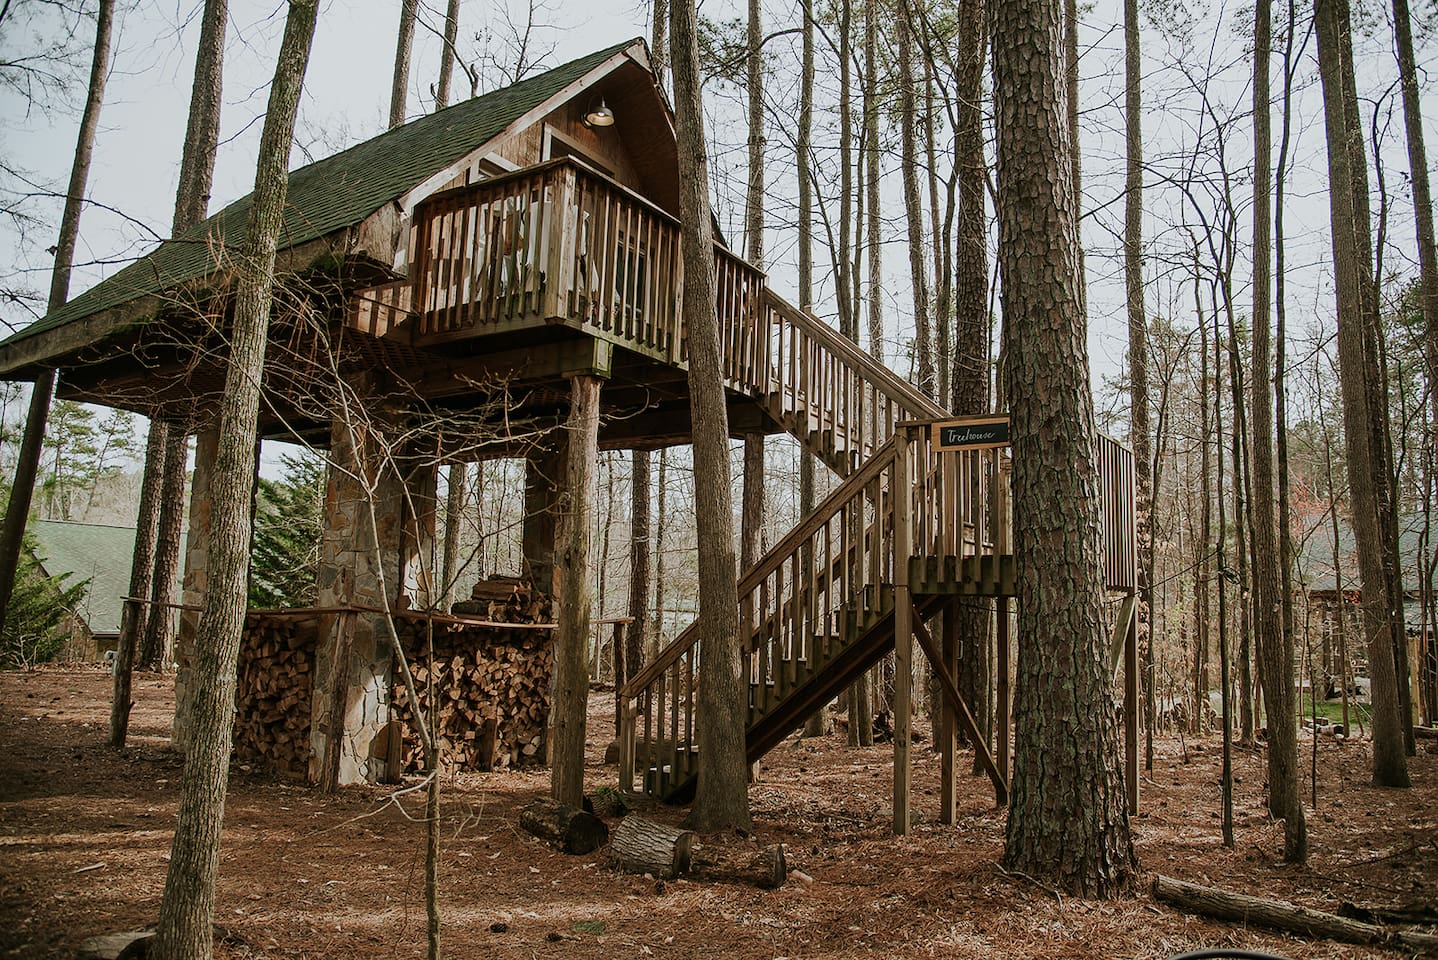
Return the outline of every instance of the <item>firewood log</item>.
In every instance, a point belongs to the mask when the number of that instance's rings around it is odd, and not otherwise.
[[[650,875],[667,880],[685,875],[690,870],[693,832],[635,816],[628,816],[616,828],[610,842],[611,864],[625,872]]]
[[[592,852],[605,844],[610,836],[607,826],[594,815],[547,798],[533,801],[522,809],[519,822],[522,828],[565,853],[580,855]]]
[[[776,889],[782,885],[787,876],[787,864],[782,843],[762,846],[746,842],[737,842],[733,844],[697,844],[692,851],[690,878],[701,881],[745,884],[767,889]]]

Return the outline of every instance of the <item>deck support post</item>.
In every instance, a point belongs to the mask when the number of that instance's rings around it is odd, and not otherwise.
[[[175,647],[176,674],[175,681],[175,711],[172,727],[172,746],[182,752],[186,749],[190,730],[189,713],[194,691],[192,668],[199,616],[207,587],[211,505],[211,483],[213,466],[217,458],[219,439],[218,421],[208,420],[197,424],[196,436],[195,465],[191,479],[189,520],[184,559],[180,618]]]
[[[956,706],[949,697],[940,694],[931,697],[930,710],[940,709],[940,721],[937,727],[939,741],[937,745],[940,755],[941,777],[939,821],[947,826],[956,823],[957,815],[955,764],[957,737]],[[944,670],[956,678],[958,671],[957,656],[960,600],[952,599],[945,606],[942,628],[941,653]]]
[[[892,493],[894,508],[894,627],[895,673],[894,688],[893,833],[906,836],[911,826],[909,800],[911,767],[913,610],[909,580],[909,560],[912,549],[911,507],[913,499],[908,467],[908,438],[905,427],[895,432],[894,487]]]
[[[558,801],[579,808],[584,792],[585,727],[589,672],[586,653],[590,631],[591,586],[590,581],[591,523],[594,507],[601,378],[578,374],[571,379],[571,407],[565,431],[568,435],[564,490],[559,499],[554,564],[558,598],[551,695],[549,748],[551,767],[551,797]]]
[[[997,601],[997,645],[995,715],[995,724],[997,763],[1000,775],[1006,784],[1010,777],[1011,746],[1010,695],[1009,685],[1011,640],[1010,631],[1010,598],[1002,595]]]
[[[416,541],[406,502],[423,502],[422,492],[405,491],[404,463],[391,460],[373,439],[368,425],[342,414],[332,419],[319,565],[317,573],[317,606],[343,611],[322,617],[316,641],[308,778],[323,790],[354,783],[394,781],[400,772],[389,768],[387,744],[376,740],[388,724],[393,657],[384,609],[394,609],[406,593],[405,572],[413,566]]]

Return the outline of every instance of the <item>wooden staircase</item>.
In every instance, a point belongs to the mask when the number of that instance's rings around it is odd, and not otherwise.
[[[1013,591],[1013,559],[1008,547],[1007,464],[1002,451],[937,451],[920,423],[944,418],[944,411],[833,330],[765,291],[762,302],[768,338],[764,376],[732,385],[752,394],[785,429],[845,479],[824,501],[742,576],[739,585],[741,644],[749,682],[746,746],[750,762],[759,759],[894,647],[899,602],[909,603],[922,623],[955,594],[1005,595]],[[692,788],[699,762],[695,723],[698,658],[697,629],[691,625],[621,690],[620,788],[672,800],[683,799]]]

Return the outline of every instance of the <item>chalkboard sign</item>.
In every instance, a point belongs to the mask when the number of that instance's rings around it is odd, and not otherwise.
[[[933,445],[936,450],[960,450],[989,449],[1007,446],[1010,441],[1008,417],[987,417],[933,423]]]

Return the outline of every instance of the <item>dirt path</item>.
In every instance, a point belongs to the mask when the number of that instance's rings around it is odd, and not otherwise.
[[[445,783],[442,879],[445,955],[456,958],[894,957],[1163,957],[1202,945],[1255,948],[1292,957],[1397,957],[1396,953],[1300,941],[1189,918],[1139,895],[1108,904],[1063,898],[998,870],[1005,821],[981,779],[965,779],[957,828],[935,823],[938,764],[925,748],[915,749],[915,831],[906,839],[889,836],[889,748],[853,750],[832,737],[781,746],[770,755],[750,797],[761,839],[787,843],[791,865],[815,877],[812,888],[793,879],[778,892],[678,882],[665,885],[609,871],[600,855],[576,858],[553,853],[516,829],[517,809],[548,786],[544,771],[470,775]],[[153,923],[164,877],[181,769],[166,745],[172,700],[166,678],[138,678],[132,747],[120,754],[104,747],[110,677],[93,670],[0,673],[0,958],[71,957],[85,936]],[[1177,742],[1162,742],[1134,832],[1143,869],[1334,910],[1344,901],[1372,904],[1434,903],[1438,896],[1438,760],[1429,744],[1413,765],[1415,789],[1389,792],[1368,786],[1366,745],[1319,743],[1319,808],[1310,812],[1311,864],[1300,869],[1281,864],[1282,830],[1264,817],[1262,756],[1237,753],[1236,849],[1224,850],[1218,839],[1218,743],[1189,740],[1187,763]],[[404,958],[424,955],[418,799],[388,800],[389,792],[361,787],[331,797],[240,769],[231,780],[217,921],[237,937],[217,954],[228,958]],[[615,771],[598,763],[613,700],[596,694],[591,714],[591,787],[614,783]]]

